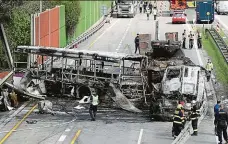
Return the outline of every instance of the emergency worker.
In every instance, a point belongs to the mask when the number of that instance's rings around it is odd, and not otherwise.
[[[10,96],[10,98],[13,104],[13,107],[16,108],[18,107],[18,102],[17,95],[14,91],[13,89],[12,91],[9,96]]]
[[[207,75],[207,80],[209,83],[211,76],[211,72],[213,69],[213,65],[211,61],[210,60],[209,58],[208,61],[206,65]]]
[[[139,41],[139,35],[138,33],[136,37],[135,38],[135,42],[134,40],[135,44],[135,55],[138,49],[139,50],[139,54],[140,54]]]
[[[215,129],[214,128],[215,132],[216,137],[217,135],[217,126],[216,117],[219,113],[220,103],[222,101],[217,101],[217,103],[214,107],[214,117],[215,117],[214,121]]]
[[[186,49],[186,30],[184,30],[184,32],[182,34],[182,40],[183,38],[182,47],[184,49]]]
[[[97,90],[95,95],[91,95],[91,102],[90,106],[89,111],[91,118],[92,121],[95,121],[96,117],[97,108],[99,101],[97,92]]]
[[[192,108],[189,116],[191,121],[192,121],[193,134],[191,135],[196,136],[198,135],[198,128],[197,130],[198,124],[198,118],[200,115],[198,110],[197,109],[196,103],[194,100],[192,104],[193,104],[193,107]]]
[[[202,48],[202,40],[201,42],[202,39],[201,34],[198,30],[197,35],[197,44],[199,49]]]
[[[181,104],[178,104],[178,105],[175,111],[173,119],[173,126],[172,133],[174,138],[176,138],[180,133],[183,128],[183,113],[181,111],[182,107],[183,108]]]
[[[189,37],[189,49],[192,49],[193,48],[194,40],[194,34],[192,34],[191,30],[190,33],[188,37]]]
[[[228,138],[227,140],[227,130],[228,116],[227,112],[224,111],[224,107],[225,106],[221,105],[218,115],[216,115],[217,129],[218,136],[219,142],[219,144],[222,144],[222,134],[223,136],[223,137],[227,144],[228,140],[227,142]]]

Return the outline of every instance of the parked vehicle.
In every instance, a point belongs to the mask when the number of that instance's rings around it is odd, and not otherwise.
[[[218,15],[223,14],[228,14],[228,1],[218,1],[216,2],[215,11],[216,11]]]
[[[209,23],[211,24],[214,20],[214,1],[212,0],[206,0],[204,1],[197,1],[196,4],[196,21],[197,23],[201,23],[206,22],[204,23]]]
[[[187,4],[186,0],[170,0],[170,15],[171,17],[174,13],[174,11],[179,10],[185,11],[183,10],[187,9]]]
[[[186,21],[186,14],[182,12],[177,12],[179,13],[174,13],[172,18],[172,22],[173,24],[176,23],[184,23],[185,25]]]

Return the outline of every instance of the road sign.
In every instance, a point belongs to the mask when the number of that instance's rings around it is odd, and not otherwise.
[[[207,12],[208,17],[210,14],[210,12]]]

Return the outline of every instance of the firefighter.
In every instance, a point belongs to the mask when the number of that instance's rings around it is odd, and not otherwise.
[[[197,44],[199,49],[202,48],[202,40],[201,42],[202,39],[201,34],[198,30],[197,33]]]
[[[197,127],[198,123],[198,118],[200,115],[198,109],[197,111],[196,101],[193,101],[192,104],[193,105],[189,116],[191,121],[192,121],[192,124],[193,132],[192,136],[197,136],[198,135],[198,131]]]
[[[175,111],[173,119],[173,125],[172,134],[175,139],[180,133],[183,128],[183,118],[184,120],[183,114],[181,110],[183,109],[183,106],[180,104],[179,103]]]
[[[221,107],[220,107],[218,115],[216,117],[217,127],[217,131],[219,142],[219,144],[222,144],[222,135],[223,133],[223,137],[226,142],[227,143],[228,143],[227,134],[227,130],[228,116],[227,112],[224,111],[224,107],[222,104]]]
[[[91,118],[92,121],[95,121],[96,119],[97,106],[98,106],[99,101],[98,97],[99,99],[97,92],[97,90],[95,95],[91,95],[91,102],[90,106],[89,111]]]
[[[135,38],[135,55],[137,51],[138,50],[139,50],[139,54],[140,54],[139,43],[139,34],[137,34],[137,36]]]
[[[215,129],[214,128],[215,132],[216,137],[217,135],[217,126],[216,117],[219,113],[220,103],[222,101],[217,101],[217,103],[214,107],[214,117],[215,117],[214,121]]]
[[[153,10],[154,20],[156,20],[157,14],[157,10],[155,6]]]
[[[211,61],[210,60],[209,58],[208,61],[206,65],[207,75],[207,80],[209,83],[211,76],[211,72],[213,69],[213,65]]]
[[[184,49],[186,49],[186,30],[184,30],[184,32],[182,34],[182,40],[183,38],[182,47]]]
[[[192,49],[193,48],[194,40],[194,34],[192,34],[191,30],[190,33],[188,37],[189,37],[189,49]]]

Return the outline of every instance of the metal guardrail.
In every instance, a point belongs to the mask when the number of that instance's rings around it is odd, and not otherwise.
[[[208,32],[214,41],[216,45],[219,49],[223,56],[226,62],[228,63],[228,47],[224,40],[223,39],[220,35],[216,30],[216,29],[212,27],[211,29],[207,29],[204,31]]]
[[[185,127],[172,143],[173,144],[182,144],[186,142],[191,135],[192,131],[193,133],[192,124],[190,120],[185,126]],[[200,109],[200,117],[198,121],[198,126],[204,118],[207,112],[208,106],[206,94],[204,94],[204,101]]]

